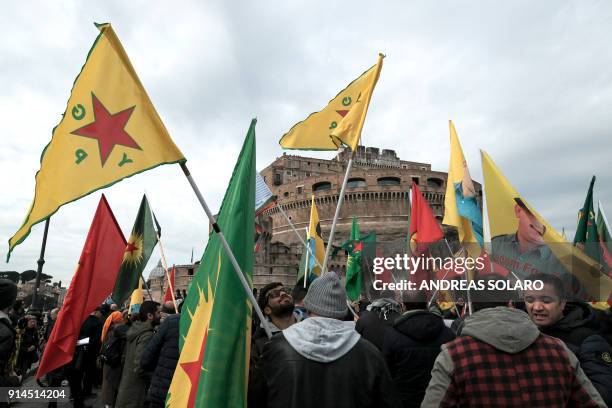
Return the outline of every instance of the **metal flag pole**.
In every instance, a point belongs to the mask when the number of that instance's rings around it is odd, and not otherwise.
[[[469,288],[469,270],[465,272],[465,278],[468,283],[468,288],[466,292],[467,294],[467,301],[469,314],[471,315],[473,311],[472,306],[471,296]],[[444,240],[449,251],[452,257],[454,258],[454,254],[447,239],[445,236]]]
[[[39,260],[37,261],[38,265],[37,269],[36,280],[31,303],[30,308],[34,308],[40,284],[43,266],[45,262],[44,257],[46,246],[47,239],[50,220],[50,217],[48,217],[45,222],[45,225]]]
[[[153,299],[148,286],[146,282],[142,273],[141,271],[140,276],[141,278],[143,283],[143,287],[145,288],[150,299],[150,300],[154,300]]]
[[[326,249],[325,256],[322,268],[322,274],[326,272],[327,263],[330,255],[334,237],[337,222],[342,205],[344,200],[344,196],[349,175],[352,167],[354,155],[356,153],[352,152],[348,162],[347,168],[341,189],[340,194],[332,224],[330,234],[328,240],[328,245]]]
[[[216,222],[213,215],[205,201],[198,187],[190,173],[184,161],[180,165],[187,179],[206,214],[214,230],[221,242],[225,252],[233,266],[235,272],[242,285],[244,290],[259,318],[268,338],[271,339],[272,335],[269,325],[259,306],[247,281],[226,239],[219,226]]]
[[[283,209],[281,205],[280,206],[276,200],[274,200],[274,202],[276,206],[284,217],[302,244],[309,255],[313,255],[312,252],[306,242],[304,241],[299,233]],[[313,256],[314,259],[318,267],[319,266],[323,271],[323,267],[320,263],[317,258]]]
[[[307,278],[309,274],[309,260],[311,256],[310,253],[308,246],[307,248],[307,254],[306,258],[305,265],[303,280],[303,288],[306,289],[307,285]],[[316,257],[312,257],[315,258],[316,261]]]

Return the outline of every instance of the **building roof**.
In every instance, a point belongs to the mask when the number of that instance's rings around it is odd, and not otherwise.
[[[161,259],[160,259],[157,264],[149,273],[149,279],[157,277],[163,277],[165,274],[165,272],[162,266]]]

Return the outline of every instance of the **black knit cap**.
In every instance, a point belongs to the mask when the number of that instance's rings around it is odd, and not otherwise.
[[[7,308],[13,305],[16,299],[17,295],[17,285],[13,281],[6,279],[0,279],[0,310]]]

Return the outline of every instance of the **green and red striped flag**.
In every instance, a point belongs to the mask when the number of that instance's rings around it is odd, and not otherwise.
[[[190,407],[245,407],[248,379],[248,365],[250,350],[251,305],[227,255],[224,251],[218,235],[213,233],[210,237],[196,274],[191,284],[181,313],[179,342],[180,356],[166,400],[166,407],[179,408]],[[253,249],[255,193],[255,119],[253,119],[224,197],[217,221],[248,281],[251,282],[254,259]]]

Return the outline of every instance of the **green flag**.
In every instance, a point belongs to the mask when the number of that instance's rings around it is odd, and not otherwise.
[[[217,234],[213,232],[210,236],[200,264],[191,284],[181,313],[179,342],[180,356],[166,400],[166,407],[246,407],[246,399],[250,345],[251,305]],[[251,283],[254,260],[253,243],[255,216],[253,209],[255,205],[255,118],[251,124],[220,208],[217,222],[247,280]]]
[[[146,195],[143,195],[139,210],[129,239],[124,254],[120,270],[111,297],[117,304],[122,305],[131,295],[133,291],[139,287],[138,283],[141,275],[146,265],[157,242],[157,233],[152,215]]]
[[[355,217],[353,217],[352,222],[351,235],[350,233],[349,241],[353,243],[352,251],[348,252],[347,262],[345,288],[349,299],[353,301],[358,299],[362,289],[361,262],[361,252],[362,248],[361,246],[359,226]]]
[[[574,239],[574,245],[579,244],[583,248],[585,253],[595,261],[600,262],[600,252],[598,234],[593,202],[593,189],[596,177],[593,175],[583,207],[579,212],[578,223],[576,233]]]

